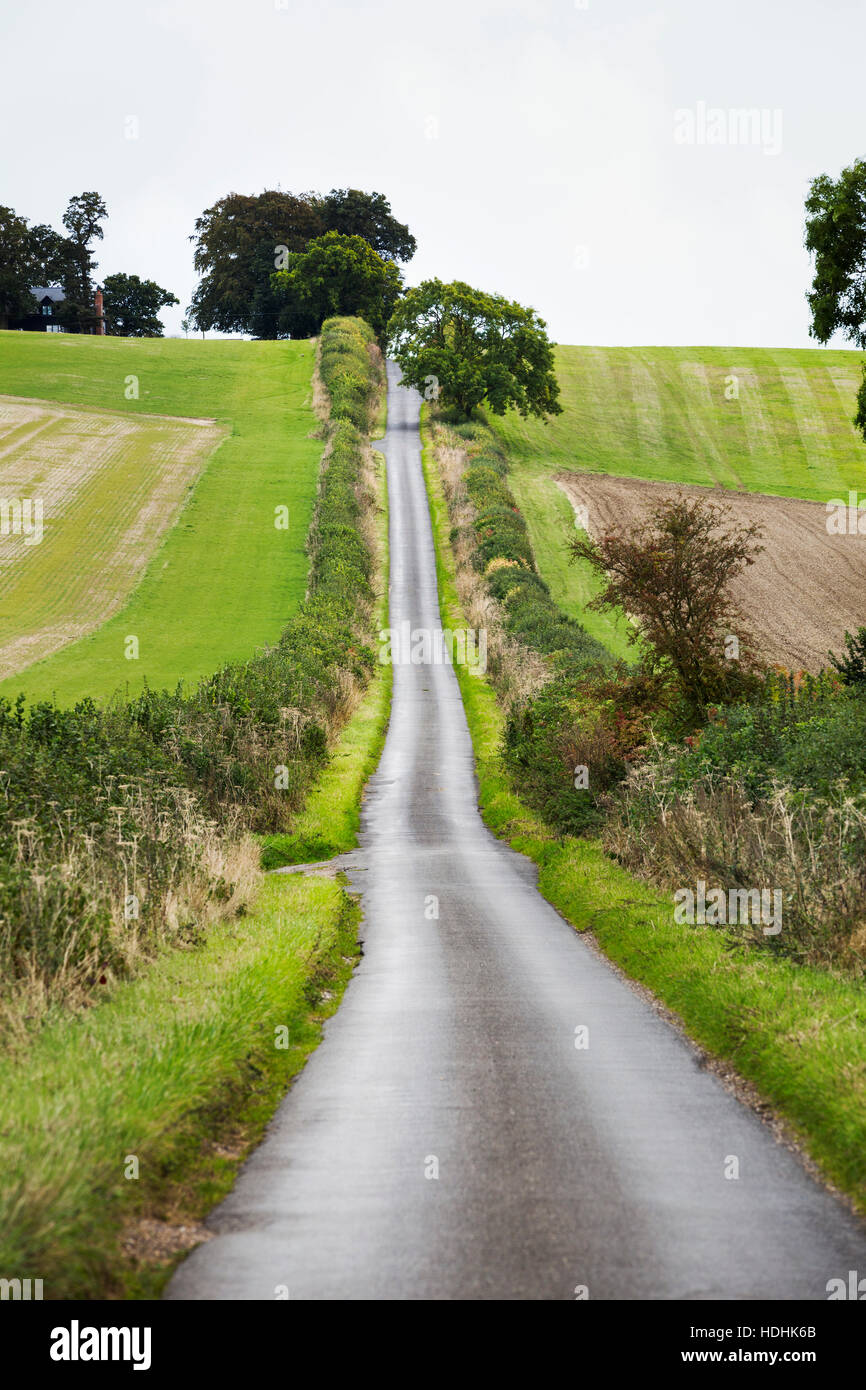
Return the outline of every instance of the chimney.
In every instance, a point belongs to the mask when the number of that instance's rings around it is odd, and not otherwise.
[[[96,331],[97,335],[105,335],[106,331],[103,304],[103,293],[101,288],[97,287],[95,294],[94,307],[98,321]]]

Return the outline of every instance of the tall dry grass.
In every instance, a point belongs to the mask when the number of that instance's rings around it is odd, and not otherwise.
[[[220,826],[204,816],[197,798],[185,787],[138,782],[125,783],[112,788],[112,817],[87,829],[61,824],[61,834],[51,834],[33,818],[15,823],[15,850],[5,867],[0,922],[0,1034],[28,1032],[55,1008],[83,1008],[102,990],[168,946],[191,946],[217,921],[245,911],[261,881],[258,844],[232,816]]]
[[[670,889],[691,888],[702,879],[709,889],[772,889],[782,893],[782,927],[776,936],[765,936],[760,924],[729,924],[725,929],[754,943],[768,945],[802,962],[861,973],[866,965],[866,797],[840,792],[835,799],[815,798],[775,782],[768,796],[754,800],[735,776],[708,775],[685,790],[673,788],[675,757],[660,756],[632,769],[608,808],[610,812],[603,835],[604,847],[629,869]]]
[[[471,628],[487,631],[487,674],[506,710],[527,700],[547,683],[553,674],[550,665],[535,651],[511,637],[506,630],[502,607],[487,589],[486,574],[475,567],[474,558],[477,551],[477,538],[475,530],[476,508],[466,492],[464,479],[469,460],[468,452],[458,436],[443,422],[434,418],[431,427],[437,465],[452,527],[451,539],[456,568],[455,582],[462,609]],[[493,561],[488,569],[494,568],[498,562]]]

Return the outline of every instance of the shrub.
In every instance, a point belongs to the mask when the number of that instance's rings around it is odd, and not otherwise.
[[[816,965],[832,963],[861,971],[866,963],[866,700],[860,689],[841,688],[831,675],[817,679],[777,675],[768,678],[760,701],[713,711],[707,726],[684,741],[659,744],[609,801],[606,844],[626,866],[667,886],[679,887],[703,878],[708,889],[773,888],[783,893],[783,929],[776,938],[742,923],[735,930],[746,939]]]
[[[844,640],[846,652],[841,658],[828,653],[832,665],[846,685],[862,687],[866,688],[866,627],[860,627],[855,636],[846,631]]]

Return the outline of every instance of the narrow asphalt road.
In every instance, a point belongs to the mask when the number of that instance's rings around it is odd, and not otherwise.
[[[396,665],[392,717],[382,761],[368,788],[353,884],[363,895],[363,956],[336,1015],[230,1195],[208,1220],[215,1238],[197,1248],[177,1270],[166,1296],[175,1299],[273,1299],[281,1286],[292,1299],[573,1299],[583,1286],[591,1299],[826,1299],[826,1281],[866,1267],[864,1230],[700,1063],[697,1053],[596,955],[538,894],[531,865],[491,837],[477,811],[472,749],[454,670],[448,665]],[[391,559],[390,624],[437,630],[439,622],[433,543],[420,461],[419,395],[402,387],[389,366],[388,463]],[[576,1047],[577,1028],[588,1028],[588,1047]]]

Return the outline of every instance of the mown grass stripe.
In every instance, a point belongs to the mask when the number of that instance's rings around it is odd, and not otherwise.
[[[23,689],[30,699],[56,697],[61,705],[88,696],[105,699],[120,689],[136,693],[144,685],[173,687],[179,679],[191,684],[226,660],[243,659],[278,636],[305,593],[308,567],[305,542],[316,492],[321,443],[310,435],[318,427],[310,398],[314,351],[312,342],[271,343],[97,338],[0,332],[0,378],[7,393],[118,411],[133,416],[151,413],[218,419],[231,433],[210,460],[180,516],[151,559],[147,571],[121,611],[93,633],[0,685],[0,694],[13,696]],[[128,633],[139,637],[139,660],[126,660],[123,640]],[[126,401],[123,385],[130,374],[138,377],[140,399]],[[289,506],[289,532],[274,528],[276,506]],[[131,511],[129,498],[120,482],[117,506]],[[81,553],[80,566],[99,560]]]

